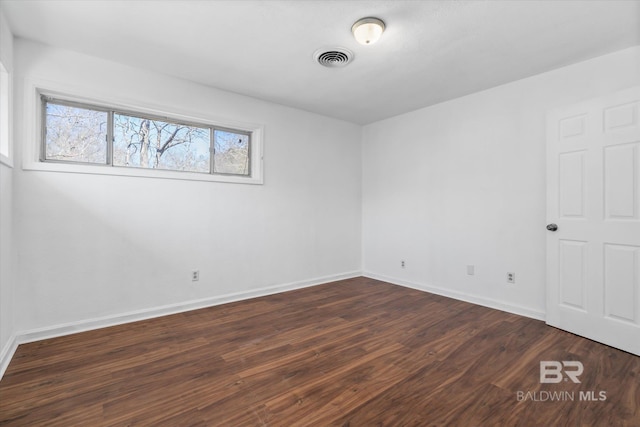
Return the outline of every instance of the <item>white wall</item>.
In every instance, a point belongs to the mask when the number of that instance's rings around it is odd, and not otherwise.
[[[5,357],[10,357],[10,353],[12,352],[13,336],[15,332],[13,320],[14,311],[13,306],[13,261],[12,230],[11,222],[12,218],[12,169],[7,166],[3,163],[0,163],[0,378],[4,367]]]
[[[361,270],[361,130],[359,126],[94,58],[18,39],[15,44],[17,139],[21,144],[38,144],[30,134],[35,125],[30,111],[24,112],[25,84],[32,80],[46,80],[98,98],[104,95],[193,116],[261,124],[265,126],[265,185],[250,185],[17,170],[15,177],[15,220],[19,257],[15,317],[18,331],[60,326],[166,306],[239,294],[249,296],[261,293],[262,288],[295,287],[356,274]],[[200,269],[200,282],[191,282],[190,271]]]
[[[13,314],[14,314],[12,293],[13,287],[13,272],[14,254],[12,236],[13,169],[10,167],[11,163],[9,158],[6,163],[0,161],[0,378],[12,349],[14,331]],[[2,7],[0,10],[0,60],[11,75],[13,68],[13,38],[6,21]]]
[[[369,125],[363,130],[363,268],[366,275],[437,292],[544,319],[545,303],[545,142],[545,117],[548,110],[640,84],[640,47],[635,47]],[[507,271],[516,272],[516,284],[506,284]],[[475,265],[475,276],[466,275],[466,265]],[[400,268],[400,260],[406,260],[406,268]]]
[[[2,276],[2,341],[15,332],[31,331],[37,339],[39,329],[69,332],[69,325],[101,326],[103,319],[176,305],[259,294],[358,274],[362,267],[367,275],[537,317],[544,316],[545,252],[545,114],[549,109],[640,84],[640,48],[629,49],[363,127],[218,90],[193,83],[18,39],[14,44],[15,139],[19,145],[37,144],[33,113],[25,110],[26,88],[32,80],[47,81],[98,98],[104,96],[184,114],[265,125],[265,185],[248,185],[21,170],[21,150],[16,150],[16,169],[1,166],[2,239],[12,231],[16,254],[2,257],[3,272],[17,258],[14,276]],[[516,271],[516,285],[505,284],[506,271]],[[190,282],[190,270],[200,269],[200,282]],[[476,265],[476,275],[466,276],[466,264]],[[13,304],[4,300],[13,291]]]

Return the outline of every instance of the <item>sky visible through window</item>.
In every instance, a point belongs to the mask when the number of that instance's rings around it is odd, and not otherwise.
[[[47,103],[46,110],[46,135],[45,144],[46,150],[45,154],[47,159],[88,163],[107,164],[107,144],[106,146],[108,116],[107,112],[56,104]]]
[[[249,167],[248,161],[249,157],[249,135],[236,133],[228,131],[216,130],[214,133],[214,147],[215,151],[214,166],[214,173],[236,174],[245,175],[249,173],[248,167]]]
[[[206,125],[185,124],[169,119],[161,119],[136,113],[125,113],[100,107],[94,107],[74,102],[60,101],[44,98],[45,106],[45,134],[43,160],[48,160],[142,168],[246,176],[250,175],[250,156],[251,134],[247,132],[222,129]]]
[[[114,165],[173,170],[200,172],[208,173],[210,168],[210,129],[178,124],[121,114],[114,114]]]

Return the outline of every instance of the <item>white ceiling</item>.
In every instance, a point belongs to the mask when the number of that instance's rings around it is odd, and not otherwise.
[[[211,86],[361,124],[365,124],[635,45],[640,44],[640,1],[345,1],[214,1],[26,0],[3,0],[2,5],[14,35],[180,77]],[[376,45],[362,46],[356,43],[349,30],[356,19],[373,15],[385,21],[387,29]],[[345,68],[327,69],[314,62],[313,54],[319,47],[346,47],[355,53],[354,61]]]

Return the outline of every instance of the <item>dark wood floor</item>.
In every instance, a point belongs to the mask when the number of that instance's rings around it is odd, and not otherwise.
[[[19,347],[0,385],[0,425],[98,426],[102,425],[205,426],[564,426],[640,426],[640,358],[547,326],[542,322],[369,279],[358,278],[261,298],[23,345]],[[539,362],[545,360],[578,360],[585,366],[580,383],[540,384]],[[600,391],[606,392],[606,401],[584,400],[585,396],[600,398]]]

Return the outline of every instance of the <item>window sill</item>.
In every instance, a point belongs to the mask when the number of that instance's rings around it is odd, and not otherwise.
[[[0,164],[2,164],[10,168],[13,168],[13,163],[12,159],[2,154],[0,154]]]
[[[209,174],[188,172],[159,170],[155,169],[145,169],[105,166],[84,165],[40,162],[26,162],[23,166],[23,170],[28,171],[36,171],[83,174],[117,176],[181,180],[211,182],[217,182],[258,185],[263,184],[262,178],[234,176],[232,175],[215,175]]]

